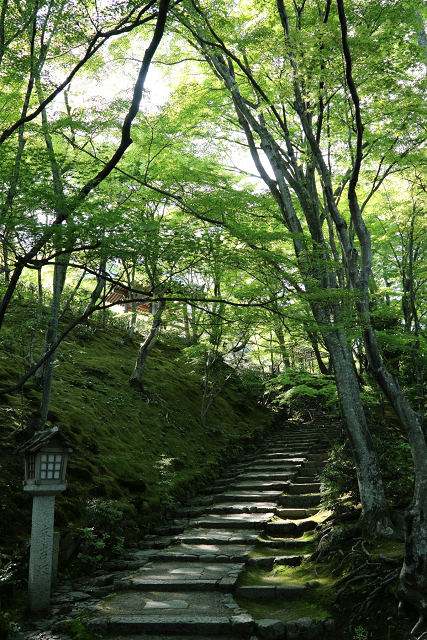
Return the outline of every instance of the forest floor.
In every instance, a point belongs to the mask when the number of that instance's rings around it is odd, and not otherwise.
[[[69,542],[86,528],[107,523],[117,525],[112,537],[134,541],[170,514],[177,505],[214,478],[224,464],[260,439],[273,425],[276,415],[259,404],[251,388],[244,385],[237,375],[232,375],[221,395],[216,399],[208,416],[206,432],[200,425],[200,410],[203,391],[197,366],[185,358],[185,342],[163,336],[148,359],[141,392],[133,390],[128,382],[142,337],[136,333],[133,345],[123,342],[124,330],[91,322],[68,336],[59,349],[47,426],[59,426],[76,449],[69,459],[67,473],[68,489],[56,499],[55,526],[63,539],[68,536]],[[31,522],[31,497],[22,490],[24,458],[14,454],[25,433],[33,412],[38,410],[42,393],[31,379],[21,391],[0,396],[0,551],[5,565],[29,538]],[[0,388],[7,388],[18,381],[26,365],[27,347],[21,345],[15,325],[9,324],[0,341]]]

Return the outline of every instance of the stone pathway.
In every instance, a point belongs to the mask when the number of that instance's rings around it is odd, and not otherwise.
[[[177,640],[190,636],[194,640],[204,640],[240,637],[271,640],[313,638],[333,630],[333,620],[313,621],[308,618],[284,623],[279,620],[255,620],[233,599],[284,597],[315,588],[317,584],[278,586],[236,586],[244,567],[257,565],[269,570],[276,564],[298,566],[301,562],[301,555],[272,555],[249,557],[253,548],[285,549],[306,532],[314,530],[318,523],[313,517],[318,511],[320,484],[315,476],[323,466],[329,443],[319,428],[319,415],[315,424],[285,426],[281,432],[273,435],[262,450],[244,458],[175,514],[175,524],[158,530],[159,535],[147,537],[139,548],[131,549],[118,561],[108,563],[88,581],[82,580],[60,585],[52,597],[53,618],[40,622],[38,631],[45,631],[53,637],[63,637],[69,620],[83,614],[88,617],[85,623],[88,629],[98,634],[167,640],[169,636]],[[324,424],[325,430],[332,431],[329,418]],[[35,637],[34,633],[24,637]]]

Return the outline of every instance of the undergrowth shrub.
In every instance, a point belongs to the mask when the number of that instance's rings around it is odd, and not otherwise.
[[[78,530],[82,540],[79,549],[78,560],[87,567],[94,568],[104,559],[108,556],[113,555],[120,555],[123,551],[125,538],[121,529],[120,524],[123,518],[123,512],[117,508],[113,500],[104,500],[99,498],[95,498],[87,501],[85,508],[87,522],[89,526],[80,528]]]
[[[334,407],[337,403],[337,393],[335,383],[332,377],[319,374],[319,375],[312,374],[302,367],[300,368],[289,368],[270,380],[266,384],[266,389],[274,394],[275,402],[280,406],[284,406],[288,407],[292,414],[304,412],[309,408],[329,408]]]
[[[367,422],[378,454],[383,480],[386,497],[395,507],[405,506],[410,500],[413,486],[414,469],[409,445],[401,435],[391,429],[387,423],[370,417]],[[347,508],[343,505],[343,496],[347,505],[357,505],[360,500],[356,474],[356,470],[350,444],[342,433],[341,441],[331,453],[328,462],[320,475],[322,498],[322,506],[332,510],[338,514]]]
[[[89,525],[104,531],[109,531],[115,528],[123,518],[123,512],[119,509],[118,509],[113,500],[106,500],[99,498],[88,499],[85,508]]]
[[[169,509],[174,509],[177,505],[177,500],[175,493],[177,475],[175,471],[175,458],[173,458],[164,454],[161,454],[156,462],[154,466],[158,469],[159,476],[159,480],[158,484],[161,489],[160,497],[160,501],[164,508]]]
[[[259,400],[263,397],[265,390],[265,377],[260,369],[253,367],[246,367],[236,370],[240,380],[240,386],[243,392],[251,397]]]
[[[94,336],[95,330],[90,327],[90,326],[81,324],[83,325],[78,325],[76,329],[75,330],[75,337],[80,340],[87,342],[93,340]]]

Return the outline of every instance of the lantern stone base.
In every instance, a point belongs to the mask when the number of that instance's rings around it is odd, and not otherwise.
[[[43,611],[50,608],[50,594],[52,578],[52,564],[54,532],[54,516],[55,496],[67,487],[63,485],[40,486],[24,486],[25,490],[33,496],[32,524],[28,587],[28,607],[31,612]]]

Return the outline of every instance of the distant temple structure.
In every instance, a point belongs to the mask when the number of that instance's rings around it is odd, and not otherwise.
[[[115,303],[123,306],[125,312],[130,312],[132,309],[132,304],[129,300],[130,296],[130,292],[126,289],[118,285],[117,285],[109,295],[107,296],[106,301],[110,303]],[[136,306],[136,310],[141,313],[151,314],[155,314],[157,309],[157,302],[152,302],[148,300],[152,294],[151,292],[145,292],[141,291],[137,294],[136,292],[134,301]],[[127,299],[127,302],[121,302]],[[138,283],[136,287],[140,286]]]

